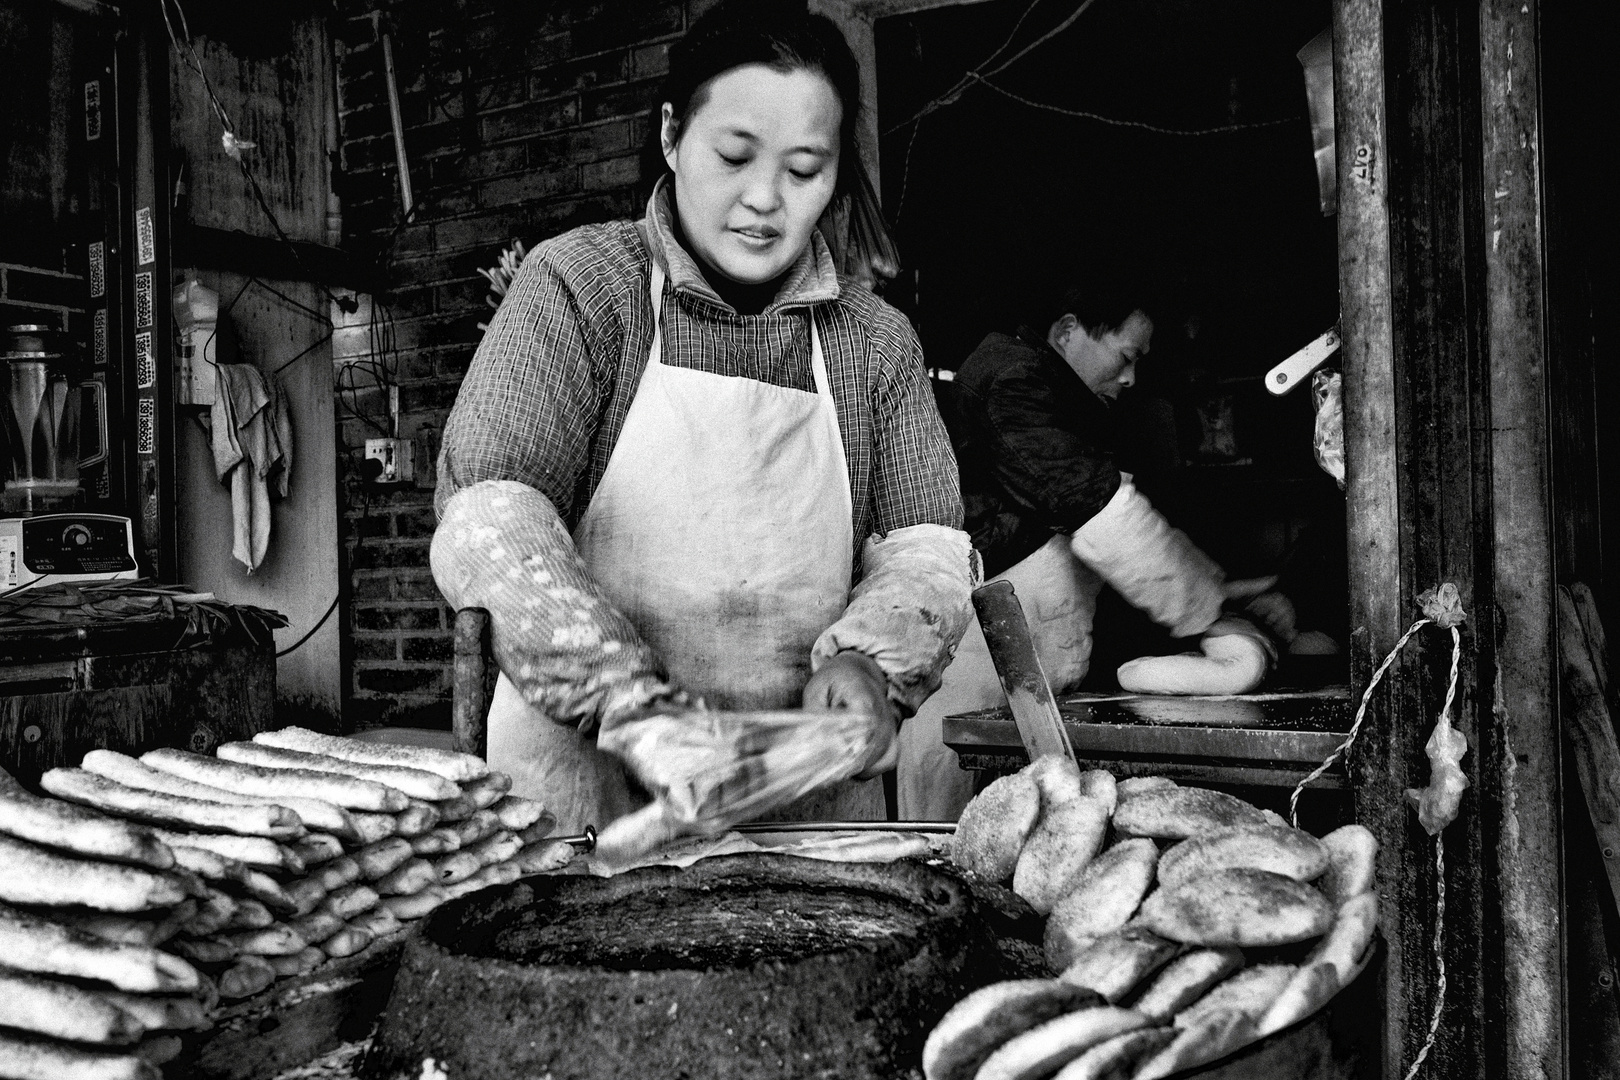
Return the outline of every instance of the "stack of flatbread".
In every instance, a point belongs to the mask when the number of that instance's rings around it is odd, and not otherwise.
[[[185,986],[165,987],[164,1014],[149,1008],[131,1025],[129,1005],[120,1024],[58,1030],[63,1012],[35,993],[22,1013],[0,1003],[0,1078],[80,1076],[53,1065],[11,1064],[9,1038],[21,1063],[43,1045],[5,1029],[107,1045],[136,1045],[145,1031],[202,1026],[218,998],[241,998],[266,990],[276,979],[306,974],[332,958],[351,956],[458,895],[566,865],[574,848],[546,838],[556,823],[540,804],[508,794],[512,780],[474,756],[427,748],[376,744],[291,727],[219,747],[215,757],[162,748],[136,758],[103,749],[88,753],[79,768],[50,770],[40,784],[53,798],[34,796],[6,776],[0,795],[0,901],[8,904],[16,934],[67,934],[120,949],[142,949],[180,973]],[[86,1079],[139,1074],[144,1058],[124,1053],[133,1072],[83,1073]],[[167,999],[189,994],[190,1008]]]
[[[180,1049],[173,1032],[208,1027],[207,1010],[218,994],[214,984],[190,963],[155,947],[184,927],[206,927],[209,887],[148,830],[82,807],[32,795],[0,769],[0,1077],[17,1080],[121,1080],[159,1077],[157,1066]]]
[[[941,1020],[924,1049],[926,1080],[1155,1080],[1220,1058],[1314,1013],[1359,974],[1370,958],[1378,914],[1373,884],[1377,840],[1362,826],[1349,825],[1319,839],[1236,797],[1155,777],[1119,781],[1104,771],[1081,772],[1072,762],[1051,756],[991,784],[964,810],[953,842],[952,859],[974,874],[1010,886],[1046,919],[1045,954],[1052,978],[999,982],[969,995]]]

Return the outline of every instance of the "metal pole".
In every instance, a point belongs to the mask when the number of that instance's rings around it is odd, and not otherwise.
[[[403,125],[391,38],[391,34],[385,31],[381,35],[393,136],[395,144],[400,189],[405,217],[410,218],[414,205],[408,163],[403,137]]]

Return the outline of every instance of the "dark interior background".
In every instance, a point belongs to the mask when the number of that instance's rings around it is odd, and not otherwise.
[[[1608,420],[1620,395],[1620,339],[1613,322],[1620,273],[1614,254],[1620,242],[1620,213],[1613,195],[1613,169],[1598,148],[1620,120],[1620,99],[1613,90],[1613,49],[1620,40],[1620,4],[1551,4],[1541,7],[1540,42],[1547,260],[1546,311],[1552,396],[1550,429],[1553,441],[1553,522],[1559,583],[1582,581],[1594,589],[1608,635],[1610,671],[1620,656],[1620,574],[1620,518],[1613,493],[1620,470],[1620,432]],[[1568,744],[1564,755],[1565,893],[1568,917],[1570,1074],[1598,1077],[1620,1060],[1620,1022],[1612,976],[1620,959],[1620,919],[1609,897],[1608,876]]]
[[[987,332],[1033,322],[1076,275],[1120,272],[1151,281],[1156,333],[1137,388],[1120,407],[1127,463],[1154,502],[1236,576],[1310,565],[1296,599],[1320,629],[1341,630],[1345,604],[1342,495],[1314,461],[1311,444],[1314,416],[1308,387],[1278,399],[1262,389],[1264,373],[1335,323],[1338,313],[1336,223],[1321,210],[1299,50],[1331,22],[1325,0],[1100,0],[1054,37],[982,84],[915,122],[907,122],[1010,38],[1002,61],[1060,25],[1080,4],[997,0],[877,21],[881,188],[905,269],[885,296],[913,318],[931,368],[956,369]],[[1175,647],[1115,600],[1099,616],[1097,679],[1106,685],[1118,658]],[[950,383],[935,384],[948,422],[952,407]],[[1088,112],[1120,124],[1057,111]]]
[[[82,81],[98,76],[94,66],[96,41],[67,10],[50,5],[0,8],[0,111],[0,261],[60,272],[69,268],[80,273],[88,207],[83,141],[70,138],[74,125],[83,126]],[[107,108],[112,107],[111,86],[106,80]],[[108,122],[106,138],[112,138],[113,126]]]
[[[916,317],[933,367],[956,368],[989,326],[1014,322],[1059,279],[1098,264],[1158,273],[1177,317],[1198,320],[1199,361],[1221,375],[1257,375],[1329,326],[1337,314],[1335,225],[1320,212],[1299,49],[1329,23],[1329,4],[1238,0],[1100,0],[1068,28],[989,80],[1008,92],[1044,104],[1185,132],[1259,123],[1273,126],[1195,135],[1168,135],[1035,108],[980,85],[913,125],[903,122],[986,58],[1031,5],[1025,0],[995,1],[878,20],[877,33],[883,198],[909,273],[893,296]],[[1053,29],[1078,5],[1047,1],[1029,13],[1004,58]]]

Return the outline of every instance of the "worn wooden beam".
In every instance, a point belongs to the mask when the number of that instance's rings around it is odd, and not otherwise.
[[[1501,907],[1506,1076],[1556,1077],[1567,1069],[1559,811],[1561,795],[1556,676],[1557,670],[1549,462],[1547,353],[1543,300],[1546,271],[1540,167],[1538,0],[1480,0],[1478,8],[1482,98],[1482,194],[1489,208],[1484,228],[1485,298],[1491,395],[1496,614],[1501,641],[1494,707],[1500,726],[1501,752],[1491,763],[1501,790],[1496,858]]]
[[[1558,624],[1563,697],[1564,727],[1573,753],[1579,781],[1616,908],[1620,912],[1620,748],[1605,700],[1602,652],[1588,638],[1576,600],[1568,588],[1558,588]],[[1590,592],[1584,599],[1590,605]]]
[[[343,250],[305,241],[289,241],[176,221],[174,263],[178,266],[226,271],[269,280],[309,282],[367,293],[386,292],[386,280],[378,267]]]
[[[1333,19],[1338,190],[1338,213],[1347,517],[1347,552],[1350,589],[1352,694],[1359,699],[1376,667],[1404,630],[1403,580],[1400,572],[1397,463],[1386,106],[1384,72],[1384,6],[1381,0],[1335,0]],[[1383,991],[1382,1076],[1403,1075],[1408,1031],[1422,1029],[1410,981],[1424,958],[1408,952],[1407,922],[1419,901],[1416,856],[1406,843],[1406,811],[1391,773],[1391,744],[1383,724],[1374,719],[1351,758],[1357,817],[1380,837],[1379,878],[1387,950]],[[1388,715],[1393,697],[1387,683],[1370,703],[1376,717]]]
[[[455,614],[452,707],[452,727],[455,749],[481,757],[486,756],[488,698],[486,689],[489,666],[494,663],[489,647],[489,613],[483,608],[462,608]]]
[[[1558,589],[1558,620],[1562,710],[1566,758],[1565,775],[1579,778],[1565,794],[1564,887],[1567,950],[1565,971],[1569,1074],[1595,1080],[1620,1079],[1620,997],[1616,991],[1613,951],[1620,939],[1613,928],[1620,913],[1620,752],[1609,706],[1609,678],[1606,640],[1593,593],[1583,582]]]
[[[873,17],[861,11],[849,0],[809,0],[808,7],[811,12],[825,15],[833,21],[844,35],[859,65],[861,108],[859,138],[862,160],[875,191],[881,191],[879,151],[880,132],[878,110],[875,32]]]
[[[1463,629],[1463,655],[1453,719],[1470,744],[1461,766],[1470,783],[1457,818],[1439,838],[1446,848],[1444,948],[1448,984],[1431,1066],[1437,1075],[1485,1076],[1498,1067],[1503,1055],[1501,925],[1497,917],[1493,838],[1500,788],[1492,765],[1504,752],[1491,700],[1498,643],[1494,618],[1496,569],[1492,519],[1492,399],[1484,336],[1478,30],[1472,7],[1443,0],[1416,0],[1386,7],[1385,76],[1390,102],[1392,293],[1394,297],[1402,560],[1407,602],[1419,591],[1450,580],[1458,586],[1470,619]],[[1391,723],[1393,796],[1428,783],[1431,771],[1422,751],[1447,688],[1450,651],[1447,635],[1427,632],[1418,658],[1408,661]],[[1414,872],[1414,904],[1404,924],[1411,963],[1404,974],[1413,1002],[1404,1061],[1414,1060],[1440,989],[1432,942],[1438,907],[1434,843],[1407,808],[1405,841]]]
[[[1245,770],[1260,783],[1292,787],[1335,751],[1343,737],[1332,733],[1292,730],[1271,730],[1206,726],[1089,722],[1066,715],[1063,722],[1077,757],[1114,758],[1136,762],[1201,762],[1216,772],[1229,768]],[[1017,728],[1005,709],[948,717],[944,726],[944,742],[959,754],[1027,756]],[[1322,777],[1321,787],[1342,787],[1342,777],[1336,771]]]

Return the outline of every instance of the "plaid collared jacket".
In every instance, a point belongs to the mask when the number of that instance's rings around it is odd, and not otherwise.
[[[664,363],[813,392],[809,319],[817,320],[848,463],[856,576],[846,610],[799,663],[808,677],[816,664],[844,650],[873,658],[888,677],[890,699],[907,715],[935,689],[972,612],[968,594],[978,578],[978,562],[964,531],[955,463],[909,322],[868,291],[838,279],[820,236],[788,275],[774,302],[758,315],[742,317],[715,294],[672,234],[668,196],[658,191],[644,220],[583,227],[542,244],[528,256],[476,355],[445,430],[436,503],[441,521],[431,553],[435,581],[452,606],[488,609],[497,661],[527,703],[551,719],[588,733],[679,692],[659,659],[590,579],[568,538],[604,474],[646,364],[654,326],[648,287],[654,257],[669,273],[663,301]]]
[[[719,298],[673,235],[667,187],[659,186],[643,220],[582,227],[541,244],[527,257],[472,362],[444,432],[436,504],[440,511],[455,491],[485,480],[515,480],[546,494],[570,528],[577,524],[607,466],[646,364],[654,328],[648,286],[653,258],[663,263],[669,278],[663,305],[664,363],[814,392],[808,320],[817,319],[847,458],[854,519],[851,543],[858,562],[865,538],[918,524],[962,527],[956,463],[930,390],[918,340],[905,317],[868,291],[838,277],[819,233],[788,275],[775,300],[759,315],[742,316]]]

